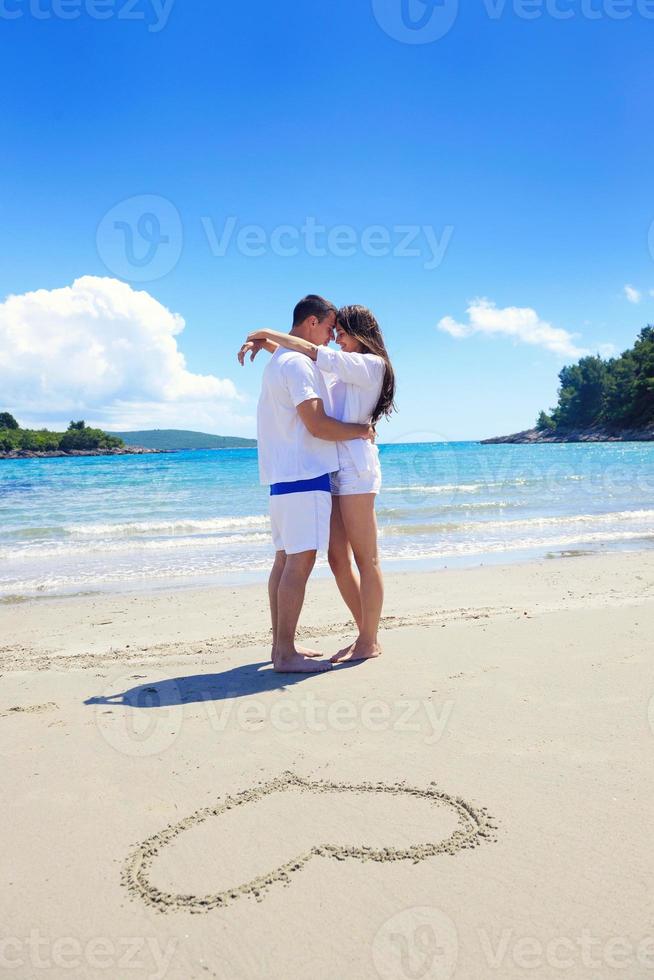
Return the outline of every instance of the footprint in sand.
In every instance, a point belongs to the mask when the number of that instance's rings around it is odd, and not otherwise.
[[[186,909],[197,912],[223,907],[247,895],[261,900],[273,885],[289,884],[293,875],[316,857],[377,863],[403,861],[419,862],[442,853],[453,854],[494,838],[494,824],[485,809],[477,809],[465,801],[439,791],[433,783],[426,789],[399,784],[369,783],[357,784],[310,780],[290,772],[270,781],[226,798],[214,806],[203,808],[140,843],[128,858],[121,879],[130,892],[161,911]],[[292,834],[269,833],[263,846],[262,828],[292,827]],[[329,842],[317,843],[324,836]],[[302,817],[297,819],[300,805]]]
[[[10,708],[6,711],[1,713],[1,716],[9,717],[10,716],[20,714],[28,714],[41,713],[58,709],[58,705],[53,702],[47,702],[49,703],[21,706],[15,706]]]

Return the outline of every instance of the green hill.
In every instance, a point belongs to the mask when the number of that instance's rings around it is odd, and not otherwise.
[[[180,430],[165,430],[155,429],[140,431],[116,432],[110,433],[122,439],[127,446],[140,446],[144,448],[166,450],[206,449],[245,448],[256,447],[256,440],[237,437],[221,436],[192,431]]]
[[[571,430],[598,425],[617,430],[654,426],[654,327],[650,325],[642,329],[633,347],[624,351],[620,356],[604,360],[598,355],[584,357],[572,366],[565,366],[559,374],[558,405],[548,413],[541,411],[536,426],[540,432],[563,434]]]
[[[558,404],[548,413],[541,410],[534,428],[505,436],[481,441],[483,444],[500,443],[607,441],[654,441],[654,326],[649,325],[641,330],[633,346],[617,356],[605,360],[599,354],[582,357],[576,364],[564,366],[559,374]]]

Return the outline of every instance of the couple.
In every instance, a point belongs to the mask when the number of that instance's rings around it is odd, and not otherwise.
[[[382,483],[378,449],[374,443],[376,421],[394,411],[395,378],[378,323],[372,313],[361,305],[338,308],[318,295],[309,295],[296,305],[290,334],[265,329],[250,334],[237,355],[242,366],[248,353],[252,361],[262,348],[273,355],[264,372],[258,408],[258,452],[261,483],[270,486],[270,512],[275,559],[268,583],[273,635],[272,662],[277,673],[314,673],[331,669],[331,664],[375,658],[381,653],[377,635],[383,600],[383,581],[378,559],[375,497]],[[295,636],[306,588],[318,551],[326,551],[339,589],[360,631],[357,639],[326,662],[317,652],[295,644]],[[334,335],[339,351],[327,347]]]

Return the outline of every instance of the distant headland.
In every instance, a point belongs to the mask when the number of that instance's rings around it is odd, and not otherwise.
[[[216,435],[193,431],[170,429],[155,429],[153,430],[116,432],[111,434],[118,437],[128,446],[136,446],[165,451],[178,450],[207,449],[249,448],[255,448],[257,444],[256,440],[247,438]]]
[[[147,430],[132,432],[110,433],[87,426],[83,420],[71,421],[65,433],[43,429],[37,430],[22,428],[10,412],[0,412],[0,459],[48,458],[61,457],[133,455],[164,453],[190,449],[216,449],[256,447],[256,440],[208,434],[183,430]]]
[[[617,431],[601,426],[592,427],[587,429],[557,433],[544,431],[534,428],[509,435],[480,440],[480,444],[525,444],[583,442],[615,442],[638,441],[654,441],[654,423],[645,429],[628,429]]]
[[[583,357],[577,364],[564,367],[559,374],[558,404],[549,414],[541,410],[534,428],[509,435],[480,440],[481,444],[629,441],[654,441],[654,327],[648,325],[640,333],[633,347],[625,351],[618,357],[603,360],[599,355]]]

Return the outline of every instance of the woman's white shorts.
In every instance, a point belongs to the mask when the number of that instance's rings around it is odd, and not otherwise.
[[[361,494],[378,494],[381,488],[382,479],[380,467],[370,470],[360,474],[353,465],[346,465],[331,475],[331,491],[333,495],[338,496]]]

